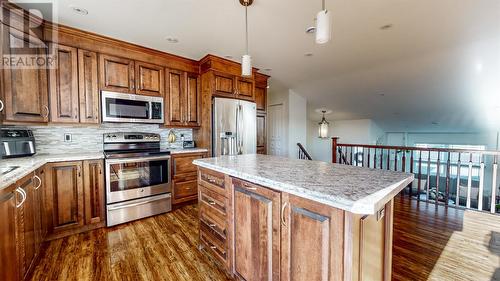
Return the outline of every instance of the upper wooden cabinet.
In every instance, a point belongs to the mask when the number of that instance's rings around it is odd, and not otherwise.
[[[111,56],[109,55],[101,54],[99,55],[100,77],[100,89],[110,91],[128,93],[135,93],[135,75],[134,60],[123,58]]]
[[[48,85],[47,70],[45,66],[40,67],[20,68],[7,68],[2,71],[2,87],[1,91],[3,95],[2,101],[4,106],[2,120],[7,123],[25,122],[46,123],[49,119],[48,94]],[[23,55],[44,56],[48,53],[44,43],[31,36],[2,24],[1,23],[2,55]],[[34,47],[39,45],[39,49]]]
[[[79,108],[78,75],[78,54],[76,48],[61,45],[51,44],[56,60],[56,67],[50,69],[50,78],[49,82],[50,94],[50,109],[51,113],[50,118],[51,122],[72,123],[78,123],[80,115]]]
[[[164,68],[156,65],[142,62],[135,62],[136,74],[135,72],[136,84],[136,93],[139,94],[157,96],[164,96]]]
[[[97,53],[85,50],[78,50],[78,76],[80,111],[80,123],[99,123],[99,99],[98,76],[98,72]]]
[[[254,91],[254,82],[252,79],[248,78],[238,77],[236,75],[235,79],[236,83],[236,94],[237,98],[246,100],[253,101],[255,100]]]
[[[182,71],[169,69],[167,72],[166,77],[167,90],[165,98],[165,126],[186,127],[200,127],[200,100],[199,79],[197,74],[193,73],[189,73]]]
[[[235,95],[236,91],[235,79],[233,75],[217,72],[213,72],[214,94],[214,95],[225,96],[231,97]]]
[[[256,83],[255,88],[255,97],[256,107],[258,111],[266,111],[267,104],[266,101],[267,96],[266,94],[267,90],[266,87],[258,86]]]

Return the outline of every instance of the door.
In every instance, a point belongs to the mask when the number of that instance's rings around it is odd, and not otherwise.
[[[252,79],[240,77],[236,77],[236,86],[237,96],[239,99],[243,99],[251,101],[255,101],[254,90],[254,82]]]
[[[228,146],[236,146],[236,135],[237,131],[236,120],[238,111],[238,100],[233,99],[221,98],[215,98],[213,102],[213,114],[212,118],[213,128],[212,135],[213,139],[212,146],[213,144],[212,151],[214,156],[219,156],[227,153],[222,153],[222,150],[224,147],[226,152],[229,151]]]
[[[121,58],[102,54],[99,56],[100,76],[100,89],[110,91],[128,93],[135,93],[135,76],[134,61],[129,59]]]
[[[235,274],[244,280],[280,280],[280,193],[272,190],[237,179],[233,178],[234,192],[234,268]]]
[[[51,224],[51,230],[55,233],[80,227],[84,225],[84,200],[82,174],[82,162],[77,161],[73,162],[65,162],[53,163],[49,165],[47,173],[47,203],[49,215],[52,219]]]
[[[201,98],[199,87],[199,78],[198,74],[192,73],[187,73],[186,82],[186,99],[185,110],[186,114],[185,119],[187,127],[200,127]]]
[[[255,88],[255,100],[258,112],[259,111],[266,111],[266,100],[267,96],[266,94],[267,90],[266,87],[256,85]]]
[[[2,270],[0,270],[0,280],[19,280],[19,271],[20,267],[18,263],[18,258],[16,246],[17,242],[16,237],[16,216],[17,210],[16,206],[17,202],[15,187],[7,187],[4,192],[0,192],[0,217],[2,218],[0,221],[0,263],[2,266]]]
[[[343,280],[343,265],[344,213],[342,210],[323,205],[315,202],[288,194],[282,192],[281,247],[281,274],[282,280]]]
[[[77,49],[75,48],[62,45],[52,44],[49,47],[53,48],[56,58],[56,67],[50,69],[49,74],[50,81],[49,85],[50,91],[50,108],[51,114],[50,118],[51,122],[70,123],[78,123],[80,114],[79,109],[78,76],[78,58]]]
[[[160,66],[143,62],[135,62],[136,89],[137,89],[136,93],[139,94],[157,96],[164,97],[164,68]]]
[[[267,114],[258,112],[256,117],[257,123],[257,153],[260,154],[266,154],[266,115]]]
[[[98,77],[98,73],[97,54],[94,52],[78,49],[78,67],[79,97],[80,107],[79,105],[80,115],[80,122],[85,123],[96,124],[100,122],[99,117],[99,100]]]
[[[279,156],[286,156],[286,151],[284,141],[284,131],[283,108],[283,104],[273,105],[269,106],[268,118],[269,130],[268,128],[269,138],[268,136],[269,142],[269,154]]]
[[[18,68],[6,69],[2,71],[2,78],[4,113],[3,117],[4,121],[13,122],[30,122],[43,123],[48,122],[49,113],[48,102],[48,82],[46,66],[23,69]],[[15,29],[2,24],[2,44],[3,55],[22,56],[28,54],[32,56],[45,56],[47,53],[44,42],[34,40],[29,36]],[[38,48],[33,47],[38,45]]]
[[[236,93],[236,89],[235,80],[234,76],[228,74],[216,72],[213,72],[214,78],[213,76],[214,86],[214,95],[224,96],[229,97],[234,97]]]
[[[85,223],[88,224],[101,223],[105,222],[105,202],[104,187],[103,160],[87,160],[83,162],[84,187],[85,211]]]
[[[182,126],[184,122],[184,118],[183,117],[184,113],[183,108],[186,102],[185,97],[185,82],[184,72],[170,69],[167,73],[167,86],[168,98],[166,104],[166,108],[167,118],[165,118],[166,122],[166,125],[175,126]]]
[[[44,241],[48,233],[48,227],[49,223],[46,215],[45,208],[45,203],[47,200],[46,194],[47,190],[47,186],[45,182],[46,178],[45,165],[35,171],[34,182],[40,209],[41,211],[39,212],[40,216],[40,230],[39,228],[40,244]]]
[[[239,150],[241,154],[256,154],[257,138],[256,109],[256,106],[254,102],[244,101],[239,101],[240,106],[239,113],[237,121],[237,145],[239,146]]]

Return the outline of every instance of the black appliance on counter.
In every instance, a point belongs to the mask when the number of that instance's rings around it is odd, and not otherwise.
[[[1,159],[28,156],[34,155],[36,152],[35,139],[31,130],[26,129],[12,128],[5,127],[0,129],[0,151]]]

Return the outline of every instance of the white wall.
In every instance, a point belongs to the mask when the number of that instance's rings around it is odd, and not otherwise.
[[[306,99],[290,89],[288,99],[288,114],[289,118],[288,123],[288,158],[297,158],[298,155],[297,150],[297,143],[300,143],[307,147],[307,103]]]
[[[332,155],[331,146],[332,142],[331,137],[339,137],[339,143],[366,144],[376,144],[378,139],[382,138],[383,140],[385,134],[382,130],[376,123],[369,119],[361,119],[357,120],[346,120],[330,122],[329,135],[330,137],[326,139],[322,139],[318,138],[318,124],[320,120],[308,121],[308,128],[307,132],[308,138],[307,148],[313,159],[321,161],[331,162],[331,153]]]
[[[417,132],[387,132],[386,135],[387,145],[397,145],[414,146],[418,143],[441,144],[477,145],[485,145],[488,150],[496,150],[498,146],[498,132],[466,133],[439,133],[431,132],[433,133]]]

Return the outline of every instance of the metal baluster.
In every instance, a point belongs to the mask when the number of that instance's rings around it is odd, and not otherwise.
[[[369,169],[370,167],[370,150],[372,149],[368,148],[367,147],[368,152],[367,161],[367,165]]]
[[[397,171],[398,169],[398,151],[396,148],[395,152],[394,161],[394,171]]]
[[[377,168],[376,161],[377,163],[376,159],[377,161],[376,155],[377,157],[377,150],[375,147],[374,151],[373,162],[373,168],[375,169]]]
[[[438,151],[437,165],[436,176],[436,197],[435,202],[438,203],[439,195],[439,190],[440,172],[440,163],[441,165],[440,159],[440,152]]]
[[[491,213],[496,213],[496,202],[497,180],[498,160],[498,156],[495,155],[494,157],[494,161],[492,175],[492,184],[491,199],[491,203],[490,210],[491,208]]]
[[[430,190],[430,172],[431,154],[429,150],[426,152],[428,153],[427,168],[427,174],[426,191],[427,201],[430,201],[429,194],[430,196],[429,188]]]
[[[390,170],[390,149],[387,149],[387,170]]]
[[[483,200],[484,182],[484,171],[485,169],[484,156],[482,153],[480,156],[480,166],[479,183],[479,187],[478,210],[482,211],[483,209]]]
[[[420,200],[421,188],[421,181],[422,163],[422,152],[420,149],[419,153],[419,157],[418,176],[418,188],[417,186],[418,192],[418,200]]]
[[[460,197],[460,183],[461,165],[461,153],[458,154],[457,171],[457,176],[456,193],[456,199],[455,206],[460,206],[459,195]]]
[[[447,166],[446,177],[445,195],[445,205],[448,205],[449,193],[450,176],[451,160],[451,152],[448,152]]]
[[[383,169],[383,155],[384,149],[381,149],[380,160],[380,169]]]
[[[468,176],[467,195],[466,208],[470,208],[471,204],[471,197],[472,179],[472,173],[473,161],[472,163],[473,155],[471,151],[470,155],[469,166]]]

